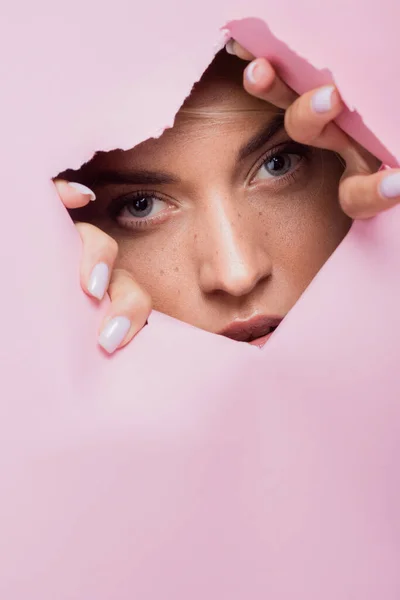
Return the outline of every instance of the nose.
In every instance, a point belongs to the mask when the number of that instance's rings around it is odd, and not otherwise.
[[[198,247],[200,288],[205,293],[223,292],[231,296],[238,297],[247,295],[253,291],[261,281],[265,280],[271,275],[272,267],[271,259],[266,248],[265,237],[265,232],[260,231],[260,224],[248,215],[242,214],[236,209],[226,205],[222,202],[213,202],[202,215],[206,220],[197,231],[203,231],[203,235],[197,234]]]

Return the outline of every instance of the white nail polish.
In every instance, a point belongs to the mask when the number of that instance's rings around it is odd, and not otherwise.
[[[77,191],[84,195],[86,195],[90,196],[90,200],[93,201],[96,199],[96,196],[92,190],[86,186],[82,184],[74,182],[68,182],[68,185]]]
[[[247,79],[250,83],[255,84],[256,82],[255,71],[257,67],[257,65],[256,61],[253,61],[247,66],[245,70],[245,74]]]
[[[128,318],[124,317],[114,317],[107,322],[99,337],[98,342],[100,346],[110,354],[116,350],[124,339],[129,331],[131,324]]]
[[[90,276],[88,284],[88,290],[91,295],[97,299],[102,300],[108,287],[109,277],[109,268],[107,264],[103,263],[98,263],[93,269]]]
[[[312,107],[314,111],[318,113],[322,113],[327,112],[332,109],[332,95],[335,88],[334,86],[326,86],[315,93],[312,98]]]
[[[380,193],[383,197],[388,199],[395,198],[400,196],[400,173],[398,172],[393,174],[389,175],[382,179],[379,185],[379,189]]]
[[[231,39],[226,43],[225,48],[227,53],[232,55],[236,55],[235,51],[234,50],[234,41],[235,40]]]

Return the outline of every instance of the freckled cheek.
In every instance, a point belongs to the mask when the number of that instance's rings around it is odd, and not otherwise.
[[[198,301],[195,296],[197,288],[192,264],[188,258],[188,254],[185,243],[167,239],[163,236],[151,235],[147,237],[131,239],[125,238],[119,240],[119,256],[117,260],[117,266],[125,269],[131,273],[135,279],[151,296],[154,309],[179,319],[185,320],[185,312],[192,314]]]
[[[267,233],[266,242],[276,276],[291,289],[297,293],[302,293],[345,236],[351,226],[351,220],[341,211],[338,201],[338,180],[336,176],[329,181],[325,180],[325,184],[321,186],[308,186],[304,189],[295,191],[283,198],[278,198],[268,204],[268,209],[259,211],[259,218]]]

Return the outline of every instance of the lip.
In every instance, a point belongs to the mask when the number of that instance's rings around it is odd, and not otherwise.
[[[220,335],[231,338],[236,341],[247,342],[261,347],[268,339],[273,332],[274,329],[280,324],[284,317],[276,316],[271,316],[259,315],[247,320],[236,320],[220,332]]]

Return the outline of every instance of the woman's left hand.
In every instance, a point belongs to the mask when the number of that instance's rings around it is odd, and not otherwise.
[[[307,92],[300,97],[281,80],[267,58],[255,58],[235,41],[230,40],[226,47],[227,51],[243,59],[252,61],[244,70],[244,86],[247,92],[276,106],[285,110],[285,129],[291,138],[300,143],[333,151],[343,157],[345,168],[339,187],[339,201],[344,212],[354,219],[371,217],[400,203],[400,169],[378,171],[382,163],[348,136],[333,122],[345,107],[335,86],[329,85]]]

